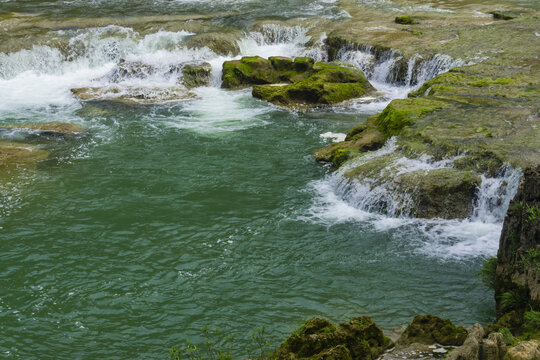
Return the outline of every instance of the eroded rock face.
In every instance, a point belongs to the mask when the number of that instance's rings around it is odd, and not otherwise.
[[[431,344],[437,343],[443,345],[447,345],[458,346],[463,344],[467,336],[467,331],[462,327],[456,327],[447,319],[442,319],[436,316],[428,314],[429,315],[417,315],[412,322],[407,328],[398,341],[398,344],[408,344],[412,343]]]
[[[272,357],[280,360],[291,359],[363,359],[370,360],[375,359],[388,348],[392,345],[392,341],[384,336],[381,330],[369,316],[355,318],[336,327],[326,319],[314,318],[310,320],[283,343],[274,353]]]
[[[525,168],[516,196],[511,202],[504,223],[500,239],[497,261],[495,288],[495,296],[499,313],[511,310],[526,310],[530,307],[537,310],[540,308],[540,166]],[[518,298],[515,303],[509,309],[501,301],[503,295],[513,292]]]
[[[474,326],[469,330],[468,335],[465,340],[462,346],[458,347],[447,356],[447,360],[478,360],[481,347],[482,340],[484,336],[484,330],[482,326],[478,324],[474,324]]]

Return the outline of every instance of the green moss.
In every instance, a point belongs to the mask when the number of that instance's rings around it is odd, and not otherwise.
[[[395,23],[400,24],[407,25],[418,24],[418,21],[413,18],[409,16],[400,16],[395,18]]]
[[[333,164],[338,167],[347,160],[350,156],[351,150],[347,149],[338,149],[338,150],[334,152],[332,159]]]
[[[479,270],[478,275],[485,286],[494,290],[496,278],[497,257],[491,257],[486,260],[483,264],[481,269]]]
[[[378,127],[386,136],[393,136],[398,134],[404,127],[409,126],[417,119],[421,116],[441,109],[449,105],[448,103],[441,101],[422,98],[414,99],[408,98],[410,99],[403,99],[393,100],[383,111],[378,117],[377,120]]]

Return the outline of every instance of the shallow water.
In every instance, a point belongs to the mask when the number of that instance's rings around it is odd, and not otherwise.
[[[492,294],[480,285],[475,274],[485,258],[496,253],[504,209],[488,200],[509,197],[496,191],[505,179],[485,179],[473,218],[462,221],[418,220],[390,213],[381,213],[369,207],[370,191],[343,182],[343,178],[315,162],[309,153],[383,108],[391,98],[406,96],[408,88],[385,83],[379,69],[371,77],[388,98],[375,104],[358,102],[330,109],[298,112],[284,110],[251,98],[249,90],[229,91],[218,89],[219,71],[224,58],[205,50],[186,50],[182,45],[189,32],[163,32],[141,35],[127,27],[61,30],[54,36],[67,37],[72,48],[60,50],[45,45],[0,56],[0,124],[57,121],[72,122],[87,128],[90,135],[77,140],[46,140],[42,146],[51,151],[50,159],[6,182],[0,180],[0,353],[6,358],[165,358],[169,349],[188,338],[196,342],[202,326],[218,327],[237,338],[236,355],[246,355],[251,330],[264,325],[273,346],[310,316],[323,316],[337,322],[368,313],[384,328],[409,322],[415,314],[428,312],[450,318],[457,324],[488,323],[494,316]],[[155,105],[131,106],[108,102],[80,102],[70,94],[70,87],[108,85],[107,75],[122,58],[163,67],[195,59],[210,61],[214,70],[214,86],[196,89],[197,99]],[[306,35],[302,29],[282,29],[287,35],[274,42],[252,33],[240,43],[243,54],[288,55],[314,54],[314,49],[305,49]],[[119,15],[105,2],[26,2],[4,1],[0,5],[8,11],[37,11],[72,16],[82,9]],[[259,9],[256,2],[174,2],[142,2],[133,12],[162,12],[170,7],[184,12]],[[140,86],[149,91],[174,85],[175,79],[158,72],[144,79],[127,79],[118,86]],[[333,1],[308,2],[296,1],[283,6],[293,14],[308,5],[326,4],[322,11],[332,11]],[[403,161],[404,170],[443,165],[424,159]],[[2,140],[25,139],[24,132],[3,133]]]

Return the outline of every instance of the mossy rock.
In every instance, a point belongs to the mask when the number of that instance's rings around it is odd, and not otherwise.
[[[339,103],[346,100],[364,96],[374,92],[375,90],[367,80],[361,70],[348,68],[333,64],[318,62],[313,65],[311,70],[311,74],[303,80],[297,81],[292,84],[287,84],[278,86],[272,85],[268,85],[254,86],[252,93],[254,97],[280,105],[289,105],[302,104],[315,105],[322,104],[326,105]]]
[[[493,16],[493,18],[501,20],[510,20],[514,19],[520,15],[514,12],[500,11],[493,11],[489,13]]]
[[[292,359],[362,359],[370,360],[375,359],[388,348],[392,345],[392,341],[384,336],[381,330],[369,316],[355,318],[336,327],[325,319],[315,318],[308,320],[306,324],[292,334],[274,353],[271,357],[279,360]]]
[[[409,25],[418,24],[419,22],[415,19],[410,16],[400,16],[395,18],[395,23],[405,25]]]
[[[211,71],[212,69],[210,64],[206,62],[199,64],[186,64],[182,69],[183,78],[182,79],[183,84],[188,88],[193,88],[203,86],[209,86],[210,82]]]
[[[412,322],[406,329],[398,341],[399,344],[404,345],[415,343],[428,344],[433,344],[437,343],[442,345],[453,346],[461,346],[467,337],[467,332],[465,328],[461,327],[457,327],[452,324],[450,320],[446,319],[442,319],[436,316],[428,314],[429,315],[417,315]]]
[[[240,60],[227,61],[223,63],[222,82],[222,88],[237,89],[251,86],[255,84],[270,84],[278,82],[278,76],[277,72],[273,67],[271,61],[258,56],[254,56],[252,57],[244,57]]]
[[[399,134],[403,128],[412,125],[417,119],[426,114],[428,114],[444,108],[450,105],[448,102],[431,99],[421,98],[415,99],[407,98],[409,99],[401,99],[393,100],[379,115],[377,119],[378,128],[387,136],[393,136]]]

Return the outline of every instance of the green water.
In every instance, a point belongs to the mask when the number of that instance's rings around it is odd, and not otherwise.
[[[1,219],[0,266],[0,353],[9,358],[164,358],[169,348],[188,338],[196,341],[203,325],[215,326],[237,337],[240,354],[249,346],[249,332],[264,324],[273,345],[277,344],[308,317],[323,316],[340,322],[359,314],[371,314],[382,327],[406,323],[417,313],[432,312],[465,324],[492,319],[492,304],[489,293],[477,285],[474,274],[481,260],[444,260],[418,253],[414,239],[404,239],[391,231],[373,231],[367,223],[349,222],[331,225],[305,220],[314,195],[307,184],[324,176],[326,170],[314,162],[308,151],[324,144],[318,134],[328,131],[345,131],[359,116],[324,113],[296,114],[268,107],[246,96],[238,98],[239,106],[265,110],[249,121],[254,126],[235,131],[199,132],[175,127],[185,115],[181,106],[136,108],[119,105],[84,105],[76,113],[80,121],[94,132],[93,140],[80,140],[72,154],[40,164],[33,183],[26,186],[17,209]],[[99,108],[105,115],[95,119],[85,116],[85,108],[92,114]]]

